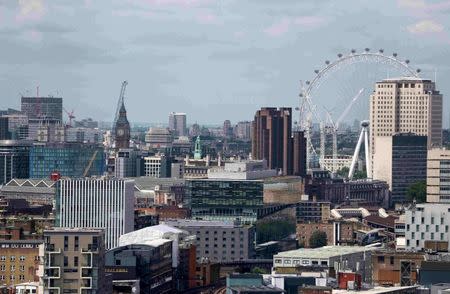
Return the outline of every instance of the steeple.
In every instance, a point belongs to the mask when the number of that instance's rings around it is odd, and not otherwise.
[[[195,144],[194,157],[194,159],[202,159],[202,151],[200,137],[201,136],[197,136]]]

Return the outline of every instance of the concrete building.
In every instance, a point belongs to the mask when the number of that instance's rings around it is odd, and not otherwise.
[[[169,130],[173,131],[176,136],[186,136],[187,134],[186,113],[181,113],[171,112],[169,115]]]
[[[435,87],[435,83],[430,80],[424,80],[419,78],[405,77],[403,78],[387,79],[376,83],[374,91],[370,98],[370,128],[371,142],[372,168],[374,161],[374,156],[383,151],[379,151],[377,145],[376,137],[388,137],[398,133],[412,133],[422,136],[427,136],[428,142],[428,148],[435,147],[440,147],[442,144],[442,119],[443,97]]]
[[[11,138],[9,139],[18,140],[24,140],[28,139],[28,118],[25,114],[19,113],[10,113],[0,116],[8,119],[8,129],[11,136]]]
[[[171,177],[172,159],[164,154],[156,154],[158,155],[144,157],[144,176],[148,177],[157,178],[166,178]]]
[[[21,97],[21,112],[27,115],[30,120],[39,120],[43,119],[48,120],[53,120],[62,123],[63,119],[63,99],[55,97]]]
[[[141,174],[138,169],[139,164],[138,160],[140,160],[139,151],[132,149],[120,149],[116,152],[114,172],[116,178],[123,178],[136,177]]]
[[[11,134],[9,130],[9,119],[6,117],[0,117],[0,140],[7,140],[11,139]]]
[[[331,277],[336,277],[338,272],[348,270],[361,274],[364,282],[370,283],[372,278],[371,263],[371,255],[373,248],[368,248],[360,246],[326,246],[313,249],[300,249],[282,252],[274,255],[273,262],[274,272],[278,274],[299,273],[309,271],[313,268],[317,270],[321,269]]]
[[[295,205],[297,222],[320,222],[330,220],[331,203],[329,202],[305,201],[301,201]]]
[[[429,249],[435,251],[450,251],[450,234],[449,230],[450,224],[450,204],[436,204],[429,203],[425,204],[418,204],[409,208],[405,213],[405,219],[406,229],[405,235],[406,241],[406,250],[420,250]]]
[[[425,181],[427,176],[427,136],[418,136],[411,133],[406,134],[397,134],[390,136],[376,136],[375,141],[378,152],[374,154],[373,177],[376,179],[386,181],[389,185],[391,192],[391,202],[398,203],[404,202],[407,190],[411,185],[419,181]]]
[[[43,292],[38,293],[94,293],[103,294],[112,293],[110,286],[111,281],[107,281],[104,269],[105,264],[104,259],[105,254],[104,243],[104,235],[102,230],[93,229],[55,228],[54,230],[44,230],[44,244],[40,246],[40,257],[44,260],[39,267],[40,288]]]
[[[80,127],[74,127],[70,128],[66,128],[65,142],[90,143],[97,144],[102,144],[104,139],[103,132],[99,129]]]
[[[56,220],[56,226],[61,227],[103,229],[105,230],[105,248],[108,249],[118,246],[120,236],[133,230],[134,226],[134,181],[118,179],[100,179],[87,178],[83,179],[62,179],[57,182],[56,202],[55,209],[57,217]]]
[[[0,186],[7,183],[14,178],[25,179],[30,177],[29,170],[29,166],[30,162],[29,155],[32,144],[31,142],[10,140],[0,141]]]
[[[145,136],[145,140],[147,147],[158,149],[163,148],[170,148],[172,145],[174,139],[172,133],[169,129],[165,128],[150,128],[146,134]]]
[[[428,151],[427,170],[427,202],[434,203],[450,203],[450,150],[440,149],[433,149]]]
[[[37,271],[39,264],[39,246],[44,242],[41,240],[0,240],[0,285],[5,285],[12,286],[27,282],[36,282],[40,280],[37,275]]]
[[[250,226],[237,225],[231,222],[215,221],[181,220],[168,220],[164,222],[167,225],[175,227],[187,231],[191,234],[196,236],[196,242],[195,240],[197,261],[207,260],[213,262],[222,262],[252,259],[255,255],[254,245],[255,231],[254,227]]]
[[[247,161],[225,162],[224,166],[219,166],[208,169],[208,179],[224,179],[247,180],[254,180],[277,176],[276,170],[271,170],[267,168],[267,164],[266,160],[255,160],[253,161]]]
[[[258,217],[258,209],[263,207],[263,181],[225,180],[215,180],[205,179],[203,180],[187,180],[185,189],[186,193],[185,202],[187,206],[191,208],[192,218],[202,220],[238,221],[247,224],[251,224],[255,223]]]
[[[248,121],[240,121],[242,122],[238,122],[234,129],[234,136],[238,139],[242,140],[243,141],[249,141],[251,140],[251,136],[252,122]]]

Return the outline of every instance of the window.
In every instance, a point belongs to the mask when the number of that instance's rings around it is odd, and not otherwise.
[[[6,261],[6,255],[5,257],[4,255],[0,257],[0,261]]]
[[[419,240],[416,240],[416,247],[420,246],[419,245]]]
[[[22,262],[25,261],[25,256],[20,256],[19,260]]]
[[[74,251],[78,251],[79,249],[79,238],[80,237],[76,236],[74,238]]]
[[[115,262],[115,264],[120,266],[121,264],[121,260],[120,259],[116,259]]]
[[[25,266],[24,265],[20,265],[19,267],[19,271],[24,272],[25,270]]]
[[[12,272],[15,271],[15,265],[11,265],[10,268],[11,273]]]
[[[421,224],[424,224],[424,217],[421,217]]]
[[[68,265],[68,256],[64,256],[64,266],[67,267]]]
[[[434,240],[434,233],[432,231],[431,236],[431,240]]]
[[[20,281],[24,281],[25,279],[24,275],[19,275],[19,279]]]
[[[384,263],[384,258],[385,260],[384,256],[378,256],[378,263]]]
[[[6,271],[6,267],[3,263],[1,266],[0,264],[0,271]]]
[[[411,237],[412,235],[412,239],[415,239],[415,232],[412,232]]]
[[[282,260],[280,259],[275,259],[275,263],[277,264],[281,264],[282,262]]]
[[[5,280],[5,276],[4,275],[0,275],[0,280],[3,281]]]
[[[394,265],[394,256],[390,256],[390,265]]]
[[[67,251],[68,249],[68,236],[64,236],[64,251]]]
[[[78,256],[74,256],[74,267],[78,267]]]
[[[16,259],[14,255],[10,256],[10,261],[15,261]]]

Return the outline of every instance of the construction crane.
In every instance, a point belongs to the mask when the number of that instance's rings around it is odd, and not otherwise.
[[[119,112],[122,105],[124,101],[124,99],[126,87],[128,83],[127,81],[123,81],[122,84],[120,93],[116,109],[115,119],[114,119],[112,127],[112,132],[111,134],[114,138],[115,136],[115,126],[117,121],[119,117]]]
[[[363,88],[359,90],[359,91],[353,98],[346,108],[337,120],[336,122],[333,122],[331,115],[329,111],[327,111],[328,118],[331,124],[332,140],[332,168],[333,172],[335,172],[337,168],[337,134],[339,127],[339,126],[342,121],[348,114],[351,109],[351,108],[356,102],[362,94],[364,92],[364,88]]]
[[[64,107],[63,109],[64,111],[68,117],[69,121],[69,124],[66,126],[72,127],[72,120],[75,119],[74,110],[70,111],[72,112],[67,111]]]
[[[96,157],[98,153],[98,150],[95,150],[86,167],[83,173],[83,177],[87,177],[88,174]]]

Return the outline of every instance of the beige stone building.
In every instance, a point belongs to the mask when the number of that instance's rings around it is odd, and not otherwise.
[[[39,245],[44,242],[41,240],[0,240],[0,285],[13,286],[21,283],[38,281],[38,278],[36,274],[39,263]]]
[[[104,257],[105,255],[104,234],[103,230],[97,229],[57,228],[44,231],[44,243],[41,247],[39,252],[42,259],[42,263],[39,267],[40,289],[50,294],[55,293],[111,293],[112,289],[107,289],[109,283],[107,282],[104,269],[105,265]]]
[[[433,149],[428,151],[427,170],[427,202],[436,203],[450,203],[450,150],[440,149]]]
[[[372,161],[372,168],[374,155],[377,153],[377,137],[389,137],[398,133],[411,133],[428,137],[428,148],[435,147],[440,147],[442,143],[442,118],[443,96],[436,90],[435,83],[430,80],[426,80],[418,78],[407,77],[403,78],[387,79],[376,83],[374,92],[370,97],[370,126]]]

